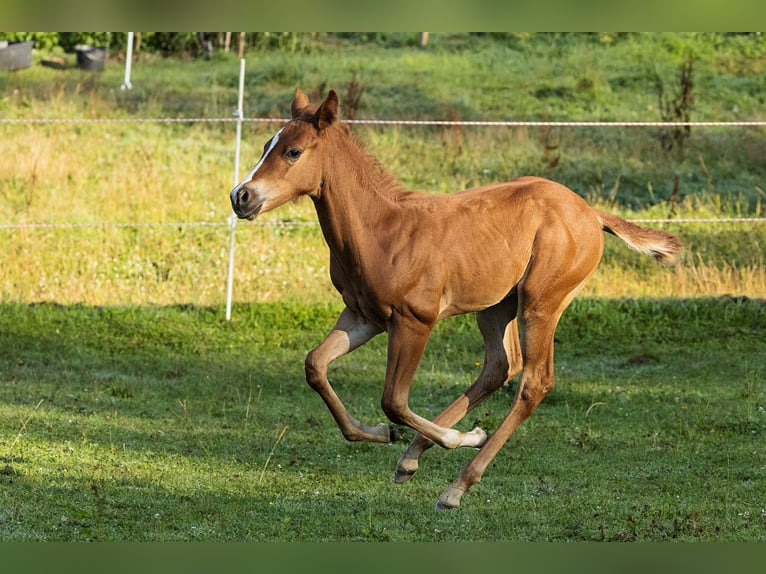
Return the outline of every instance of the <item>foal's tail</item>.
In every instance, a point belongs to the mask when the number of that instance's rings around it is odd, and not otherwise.
[[[675,263],[683,250],[682,242],[674,235],[666,231],[640,227],[619,217],[596,210],[596,214],[603,230],[621,239],[636,251],[655,257],[658,261],[668,264]]]

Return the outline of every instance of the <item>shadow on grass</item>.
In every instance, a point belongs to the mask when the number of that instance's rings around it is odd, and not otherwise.
[[[162,423],[164,433],[221,432],[254,424],[278,426],[280,420],[337,431],[321,403],[303,380],[303,357],[333,325],[339,306],[284,304],[237,305],[231,323],[224,322],[221,308],[187,306],[110,308],[45,304],[5,304],[0,307],[0,403],[28,409],[42,399],[47,416],[65,418],[71,414],[86,416],[117,414],[129,421],[116,431],[130,443],[154,443],[141,421]],[[756,368],[762,366],[763,354],[756,351],[766,336],[766,302],[742,298],[682,300],[628,300],[578,299],[564,314],[556,336],[558,391],[576,395],[577,389],[566,386],[566,379],[596,368],[610,376],[629,378],[636,372],[684,373],[709,365],[706,359],[721,360],[714,351]],[[437,324],[413,388],[413,402],[430,400],[436,390],[445,404],[478,374],[482,357],[482,342],[472,317],[459,317]],[[335,364],[330,376],[345,391],[349,405],[378,420],[383,416],[378,406],[385,366],[385,335]]]

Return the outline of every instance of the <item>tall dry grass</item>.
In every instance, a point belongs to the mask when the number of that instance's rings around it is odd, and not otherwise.
[[[98,305],[191,303],[211,306],[224,301],[228,248],[229,191],[233,180],[234,124],[108,123],[69,122],[58,124],[0,124],[0,227],[0,297],[3,301],[78,303]],[[517,129],[357,127],[353,128],[383,164],[407,186],[444,193],[527,174],[544,175],[563,182],[601,206],[627,217],[760,215],[764,194],[757,171],[746,170],[759,143],[748,130],[738,141],[731,132],[718,139],[702,132],[692,138],[689,157],[677,164],[663,157],[650,131],[548,131]],[[760,223],[671,225],[688,246],[685,258],[676,268],[663,268],[641,258],[614,240],[609,243],[603,264],[583,293],[612,297],[687,297],[725,294],[766,297],[766,225]],[[317,226],[274,226],[243,223],[236,227],[234,299],[260,302],[291,298],[308,302],[337,300],[327,276],[327,252]],[[110,92],[99,82],[82,75],[74,84],[51,76],[49,93],[23,80],[0,103],[10,117],[125,117],[134,106],[143,117],[166,115],[174,94],[134,96]],[[277,129],[275,125],[244,124],[241,173],[256,162],[264,141]],[[201,112],[220,112],[233,90],[228,79],[192,95]],[[286,220],[315,221],[310,202],[302,201],[262,217],[267,222]],[[106,227],[6,227],[32,224],[102,224]],[[681,193],[669,203],[676,174],[682,174]],[[734,163],[739,156],[750,159],[742,167]],[[211,221],[215,226],[185,225]]]
[[[0,297],[7,301],[49,301],[100,305],[189,303],[213,306],[224,301],[228,256],[228,226],[199,226],[0,229],[1,255]],[[753,297],[766,297],[766,268],[763,264],[764,229],[748,232],[759,239],[751,244],[747,261],[727,261],[722,254],[708,247],[704,256],[690,245],[684,258],[676,267],[663,267],[632,252],[611,237],[603,263],[586,285],[582,294],[611,297],[694,297],[726,294]],[[263,302],[285,299],[318,302],[339,300],[330,284],[328,273],[328,253],[317,225],[283,226],[241,223],[236,228],[234,300]],[[290,208],[291,216],[309,220],[311,206],[307,201]],[[676,225],[674,230],[685,239],[684,225]]]
[[[0,139],[0,224],[106,224],[106,227],[0,228],[0,298],[13,301],[50,301],[101,305],[192,303],[211,306],[224,300],[228,250],[228,192],[232,182],[233,134],[203,126],[184,127],[151,124],[66,124],[5,128],[13,137]],[[679,266],[667,269],[641,259],[616,241],[610,242],[602,267],[586,286],[584,293],[612,297],[685,297],[726,294],[766,297],[765,255],[766,226],[757,223],[672,225],[687,244],[687,254]],[[326,248],[316,225],[275,227],[241,222],[236,229],[234,299],[265,302],[283,298],[325,302],[336,298],[328,281]],[[499,173],[486,174],[481,160],[463,152],[459,160],[466,165],[444,171],[449,150],[430,154],[427,146],[442,146],[443,133],[431,141],[408,140],[396,130],[393,136],[379,140],[380,155],[400,167],[406,181],[426,188],[447,191],[478,183]],[[281,220],[316,221],[309,201],[301,201],[263,217],[268,223]],[[676,216],[729,215],[732,209],[710,200],[704,207],[697,199],[675,207]],[[270,134],[268,128],[254,127],[246,131],[242,165],[256,158],[262,141]],[[613,202],[604,207],[634,217],[663,215],[670,208],[661,204],[645,210],[626,212]],[[219,226],[166,225],[176,223],[212,222]],[[145,227],[113,227],[109,224],[164,224]]]

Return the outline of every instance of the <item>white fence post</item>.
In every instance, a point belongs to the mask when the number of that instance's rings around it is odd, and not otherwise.
[[[132,85],[130,80],[131,74],[133,44],[134,32],[128,32],[127,43],[126,55],[125,70],[125,75],[124,80],[121,86],[122,90],[128,89],[132,89]]]
[[[235,115],[237,119],[236,124],[235,152],[234,163],[233,186],[236,186],[239,181],[239,166],[240,154],[241,132],[243,117],[243,103],[244,89],[245,67],[245,60],[243,57],[240,62],[238,105]],[[226,309],[225,313],[227,322],[231,319],[232,293],[233,289],[235,230],[237,221],[237,217],[232,211],[228,221],[230,226],[228,267],[226,293]]]

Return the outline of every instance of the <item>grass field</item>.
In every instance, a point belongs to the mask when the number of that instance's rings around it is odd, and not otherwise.
[[[758,541],[766,538],[766,379],[766,226],[762,223],[661,223],[682,237],[687,252],[677,268],[661,267],[610,239],[602,266],[564,316],[557,335],[557,387],[518,431],[456,513],[433,513],[433,503],[473,452],[431,449],[413,481],[395,486],[392,468],[405,445],[346,444],[319,398],[303,382],[303,358],[331,326],[341,307],[327,277],[327,253],[308,200],[266,215],[268,225],[238,224],[233,320],[222,321],[229,228],[184,223],[227,221],[234,145],[232,124],[89,123],[5,124],[0,132],[0,540],[424,540],[674,540]],[[401,35],[364,40],[342,36],[248,55],[246,115],[284,117],[296,85],[318,94],[333,86],[343,96],[361,92],[356,118],[659,120],[656,78],[673,94],[680,64],[692,53],[695,59],[693,120],[762,120],[766,83],[763,37],[707,35],[512,35],[498,36],[434,35],[428,50],[413,48]],[[631,218],[762,216],[766,173],[763,128],[693,129],[682,150],[665,150],[657,128],[499,129],[356,126],[355,130],[387,167],[409,186],[443,192],[531,173],[562,181],[600,207]],[[228,117],[235,108],[238,61],[219,54],[211,61],[182,61],[143,56],[134,64],[133,91],[121,92],[122,66],[111,61],[102,75],[43,67],[0,75],[0,115],[4,118],[84,118]],[[479,374],[481,340],[470,316],[439,324],[418,374],[410,404],[421,414],[433,416]],[[369,424],[384,421],[379,404],[385,358],[384,336],[333,366],[330,376],[354,415]],[[501,391],[460,425],[494,428],[508,410],[513,388]],[[254,163],[276,125],[245,124],[242,168]],[[164,224],[150,227],[11,227],[32,224]],[[308,225],[270,225],[284,220]]]
[[[579,299],[565,315],[557,337],[557,388],[512,438],[457,512],[434,513],[435,499],[471,455],[471,450],[429,450],[417,476],[403,486],[392,483],[393,467],[405,444],[379,445],[345,443],[319,398],[303,383],[302,357],[333,322],[337,307],[273,304],[236,306],[232,324],[221,322],[219,309],[180,306],[107,307],[4,304],[0,310],[0,483],[0,538],[4,540],[653,540],[762,540],[766,537],[765,362],[762,346],[766,306],[760,301],[718,299],[678,301]],[[441,323],[428,349],[410,404],[420,412],[434,415],[479,372],[480,339],[470,318]],[[369,424],[384,420],[378,405],[386,339],[381,337],[337,364],[331,375],[353,414]],[[507,411],[512,392],[503,390],[459,425],[493,428]]]

